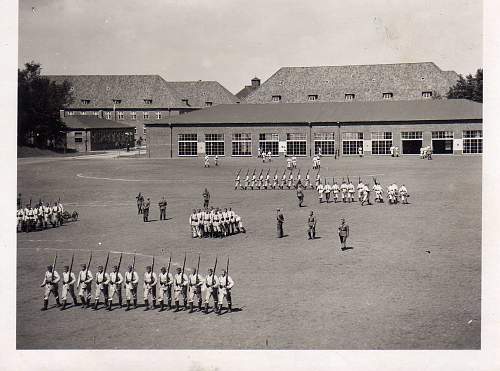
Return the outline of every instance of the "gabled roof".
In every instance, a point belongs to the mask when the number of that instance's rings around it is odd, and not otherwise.
[[[438,100],[359,102],[266,104],[253,104],[221,105],[173,117],[168,123],[189,125],[208,124],[276,124],[299,123],[365,123],[388,122],[451,121],[471,121],[482,120],[482,104],[467,100],[455,99],[445,100]],[[164,121],[145,124],[151,126],[165,124]]]
[[[81,109],[113,109],[113,99],[121,100],[121,104],[116,104],[116,109],[151,108],[187,108],[171,87],[167,83],[163,78],[158,75],[46,75],[46,77],[61,84],[65,79],[72,84],[73,90],[72,92],[74,100],[68,108]],[[148,99],[152,100],[152,104],[148,104],[144,101]],[[84,104],[83,100],[89,100],[88,104]]]
[[[431,91],[436,95],[445,96],[449,89],[459,78],[455,71],[443,71],[432,62],[423,63],[411,63],[333,66],[299,67],[282,67],[256,90],[249,94],[242,103],[271,103],[273,94],[281,96],[281,103],[299,103],[308,101],[308,95],[318,95],[318,102],[340,102],[345,101],[345,94],[355,94],[355,101],[377,101],[383,99],[383,93],[393,93],[393,100],[409,100],[422,99],[422,92]]]
[[[133,130],[133,128],[126,124],[122,123],[112,120],[103,119],[93,115],[76,115],[72,116],[66,116],[62,118],[63,123],[65,124],[68,129],[128,129]]]
[[[206,108],[206,102],[210,102],[214,105],[221,104],[229,104],[238,103],[239,101],[235,96],[217,81],[203,81],[168,81],[167,83],[177,94],[180,99],[188,99],[188,106],[192,108]]]

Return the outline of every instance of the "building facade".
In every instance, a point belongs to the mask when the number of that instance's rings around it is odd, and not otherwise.
[[[271,103],[276,104],[285,103],[342,102],[416,100],[428,100],[438,98],[445,98],[450,87],[458,81],[458,74],[453,71],[444,71],[431,62],[420,63],[331,66],[305,67],[282,67],[265,82],[251,91],[242,99],[242,103],[252,103],[256,104]]]
[[[435,154],[482,154],[482,104],[464,100],[434,100],[428,101],[375,102],[262,105],[224,105],[180,116],[170,122],[147,123],[148,141],[148,153],[150,157],[195,157],[199,156],[256,157],[260,149],[275,156],[291,155],[300,156],[312,156],[320,151],[323,156],[334,156],[336,152],[341,156],[357,156],[360,147],[365,155],[389,155],[391,146],[399,146],[402,155],[420,154],[420,148],[429,145]]]

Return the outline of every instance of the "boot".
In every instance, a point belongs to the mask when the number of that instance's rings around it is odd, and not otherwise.
[[[189,313],[193,313],[193,303],[191,303],[193,302],[189,303],[190,308]]]
[[[75,306],[79,306],[80,304],[79,305],[77,298],[75,297],[77,296],[73,297],[73,305]]]
[[[100,300],[96,300],[94,304],[94,308],[92,309],[97,310],[98,309],[99,301]]]
[[[180,310],[179,307],[179,302],[177,301],[176,300],[175,305],[176,307],[175,312],[178,312]]]
[[[187,310],[187,300],[184,300],[184,309]]]
[[[66,309],[66,300],[63,300],[63,303],[61,309],[60,308],[61,311]]]
[[[144,311],[148,311],[149,309],[149,303],[147,299],[143,302],[145,302],[145,307]]]
[[[171,301],[169,298],[168,303],[168,308],[167,306],[168,310],[170,310],[172,309],[171,303]]]
[[[61,304],[59,300],[59,297],[56,297],[56,301],[57,307],[61,307]]]
[[[127,300],[127,306],[126,311],[129,311],[130,309],[130,300]]]
[[[156,304],[156,300],[154,298],[152,301],[152,309],[156,309],[157,308]]]
[[[137,299],[134,299],[134,309],[137,309]]]
[[[222,304],[220,304],[218,308],[217,314],[220,315],[222,314]]]
[[[90,298],[87,298],[86,301],[86,308],[89,308],[91,304],[90,302]]]
[[[228,310],[231,314],[232,310],[232,304],[230,303],[228,303]]]
[[[208,303],[206,303],[205,306],[204,313],[207,314],[208,314]]]
[[[163,300],[159,300],[160,312],[164,311],[164,304]]]
[[[202,303],[201,299],[198,303],[198,310],[201,311],[202,309]]]
[[[48,306],[48,299],[44,299],[44,302],[42,310],[41,308],[42,311],[46,311]]]
[[[112,310],[112,300],[108,300],[108,303],[107,310],[110,311]]]

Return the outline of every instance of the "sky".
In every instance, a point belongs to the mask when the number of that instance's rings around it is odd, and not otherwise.
[[[145,1],[114,0],[19,0],[19,40],[18,67],[31,60],[41,63],[44,74],[158,74],[170,81],[203,80],[216,80],[235,94],[255,76],[264,81],[282,66],[306,66],[416,62],[433,61],[444,70],[453,70],[462,74],[473,73],[482,66],[482,0],[313,0],[151,0]]]

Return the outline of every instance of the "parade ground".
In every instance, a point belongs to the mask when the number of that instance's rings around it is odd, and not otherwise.
[[[319,203],[315,191],[305,191],[305,207],[299,208],[295,191],[234,191],[235,174],[242,168],[242,179],[248,168],[282,173],[286,163],[282,157],[264,165],[258,158],[221,158],[219,167],[203,168],[203,158],[171,159],[123,158],[83,156],[79,158],[18,158],[18,187],[23,203],[60,200],[68,211],[78,210],[79,220],[56,228],[17,235],[17,349],[425,349],[481,349],[481,156],[437,156],[431,161],[413,157],[322,158],[321,175],[338,180],[349,176],[356,186],[359,177],[373,185],[372,175],[385,187],[390,183],[405,184],[411,196],[408,205]],[[91,272],[105,263],[107,253],[111,252],[108,273],[123,251],[122,275],[136,253],[136,269],[139,274],[138,308],[127,312],[116,307],[112,312],[70,306],[61,312],[51,296],[48,311],[42,312],[43,290],[40,286],[46,269],[58,253],[56,269],[61,275],[63,265],[69,265],[74,250],[75,255],[74,272],[78,272],[93,250]],[[181,265],[186,252],[186,268],[195,268],[200,254],[200,271],[204,276],[218,256],[217,274],[230,259],[229,274],[234,280],[232,314],[143,311],[142,284],[145,268],[155,255],[155,272],[167,264],[171,253],[173,264]],[[192,210],[203,206],[202,193],[205,187],[210,191],[212,206],[232,208],[243,220],[247,232],[222,239],[192,239],[188,220]],[[151,199],[150,223],[144,223],[137,211],[135,198],[139,192]],[[349,249],[341,252],[337,229],[341,218],[345,218],[350,227]],[[307,240],[307,218],[311,209],[317,216],[317,239]],[[283,239],[276,238],[276,208],[281,208],[285,219]],[[167,200],[167,221],[159,221],[158,202],[163,195]],[[312,164],[311,158],[298,158],[302,176]]]

